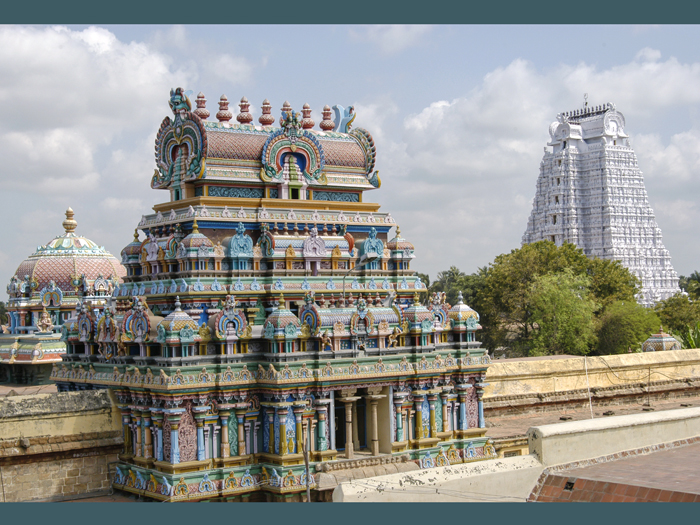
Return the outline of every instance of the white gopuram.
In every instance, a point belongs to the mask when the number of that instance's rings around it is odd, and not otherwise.
[[[554,241],[559,246],[566,242],[572,243],[581,248],[586,256],[618,260],[642,281],[642,289],[637,301],[646,306],[650,306],[679,292],[678,276],[671,263],[670,254],[663,244],[662,234],[648,200],[641,171],[625,130],[625,119],[612,103],[557,115],[549,130],[551,140],[544,149],[533,207],[522,242],[526,244],[544,240]]]

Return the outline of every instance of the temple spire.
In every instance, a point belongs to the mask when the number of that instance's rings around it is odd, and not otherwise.
[[[73,209],[69,207],[65,212],[66,218],[61,225],[64,227],[66,234],[73,233],[77,226],[77,222],[73,219],[74,215]]]

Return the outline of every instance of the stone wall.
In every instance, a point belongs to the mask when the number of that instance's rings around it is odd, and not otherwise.
[[[110,488],[109,463],[116,461],[123,444],[119,418],[114,410],[108,390],[8,397],[0,398],[0,502],[73,499],[85,495],[105,492]]]
[[[589,402],[589,391],[593,405],[605,405],[639,403],[650,400],[677,397],[694,396],[700,393],[700,349],[639,353],[591,357],[534,358],[513,360],[495,360],[487,371],[484,399],[486,418],[503,415],[560,410],[564,404],[569,408],[577,408],[587,406]]]

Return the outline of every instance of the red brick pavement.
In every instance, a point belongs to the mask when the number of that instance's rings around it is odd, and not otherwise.
[[[530,499],[541,502],[700,502],[700,442],[689,445],[645,455],[629,457],[610,462],[548,474],[539,493]]]

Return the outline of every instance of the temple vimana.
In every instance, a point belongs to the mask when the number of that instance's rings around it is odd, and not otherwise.
[[[317,129],[306,104],[299,114],[286,102],[277,122],[266,99],[256,125],[244,97],[235,118],[222,95],[214,122],[200,92],[195,109],[181,87],[170,92],[171,115],[164,119],[157,134],[151,187],[168,197],[140,219],[131,242],[121,251],[121,262],[63,282],[35,283],[19,271],[13,282],[17,304],[28,308],[33,299],[40,311],[13,317],[13,332],[40,321],[47,338],[64,342],[66,353],[50,374],[61,391],[110,388],[121,412],[125,445],[113,478],[113,487],[156,500],[286,500],[315,487],[314,474],[325,468],[366,457],[382,463],[415,462],[425,468],[494,458],[496,450],[485,435],[482,398],[489,357],[474,338],[480,316],[460,299],[452,306],[437,294],[424,306],[418,298],[427,289],[411,268],[415,251],[391,215],[367,199],[367,192],[380,188],[375,144],[369,131],[353,127],[354,107],[326,106]],[[71,209],[57,250],[91,248],[102,262],[112,256],[94,246],[73,243],[75,223]]]

